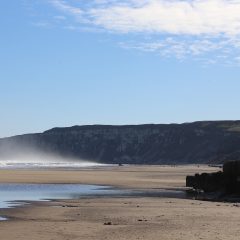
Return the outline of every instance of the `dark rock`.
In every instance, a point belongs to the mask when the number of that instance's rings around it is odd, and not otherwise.
[[[224,174],[221,172],[217,172],[215,173],[209,173],[195,174],[195,176],[187,176],[186,181],[186,185],[187,187],[191,187],[197,190],[201,190],[205,192],[210,192],[219,191],[225,188],[225,181]]]
[[[112,222],[105,222],[104,225],[112,225]]]
[[[230,161],[226,162],[223,166],[223,171],[225,175],[231,177],[235,177],[240,176],[240,161]]]
[[[186,179],[186,185],[187,187],[191,187],[196,190],[198,191],[202,191],[206,193],[221,192],[221,196],[235,195],[239,197],[240,195],[240,170],[239,172],[240,165],[240,161],[228,161],[230,162],[226,162],[223,166],[223,171],[221,171],[213,173],[209,173],[195,174],[195,176],[187,176]]]

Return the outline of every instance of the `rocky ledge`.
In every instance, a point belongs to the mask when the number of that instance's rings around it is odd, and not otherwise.
[[[195,176],[186,176],[186,186],[194,190],[192,192],[197,199],[206,200],[210,200],[233,201],[240,202],[240,161],[227,161],[223,166],[223,171],[216,172],[212,173],[195,174]]]

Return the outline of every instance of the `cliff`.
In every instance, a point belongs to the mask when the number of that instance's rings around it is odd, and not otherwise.
[[[23,135],[0,139],[0,156],[31,149],[36,149],[47,152],[57,153],[64,156],[69,156],[106,163],[151,164],[174,164],[197,163],[222,163],[227,160],[240,160],[240,121],[206,121],[180,124],[157,124],[116,126],[104,125],[76,126],[65,128],[56,128],[40,133]]]

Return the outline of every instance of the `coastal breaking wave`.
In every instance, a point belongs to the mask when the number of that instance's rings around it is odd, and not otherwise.
[[[63,156],[57,153],[50,152],[40,150],[30,146],[21,144],[13,143],[5,143],[0,145],[0,169],[24,169],[29,168],[27,169],[36,168],[84,168],[91,167],[112,166],[110,165],[96,162],[72,157]]]
[[[44,161],[28,160],[17,160],[7,159],[5,160],[0,160],[0,169],[14,169],[19,168],[17,169],[34,168],[80,168],[93,167],[108,166],[110,165],[92,162],[82,161],[73,161],[55,160]]]
[[[37,152],[33,153],[23,154],[12,156],[6,156],[2,158],[0,158],[0,169],[23,169],[30,168],[28,169],[35,168],[79,168],[94,167],[109,166],[108,164],[104,164],[90,161],[70,158],[67,158],[51,154],[48,154]]]

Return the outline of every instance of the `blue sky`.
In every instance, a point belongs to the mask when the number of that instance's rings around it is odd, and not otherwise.
[[[56,126],[67,126],[89,124],[125,124],[186,122],[202,120],[240,119],[239,103],[240,70],[240,16],[240,1],[208,0],[175,1],[157,0],[64,0],[13,0],[0,2],[1,20],[0,27],[1,31],[0,40],[1,49],[0,60],[0,102],[1,112],[0,137],[32,132],[40,132]]]

